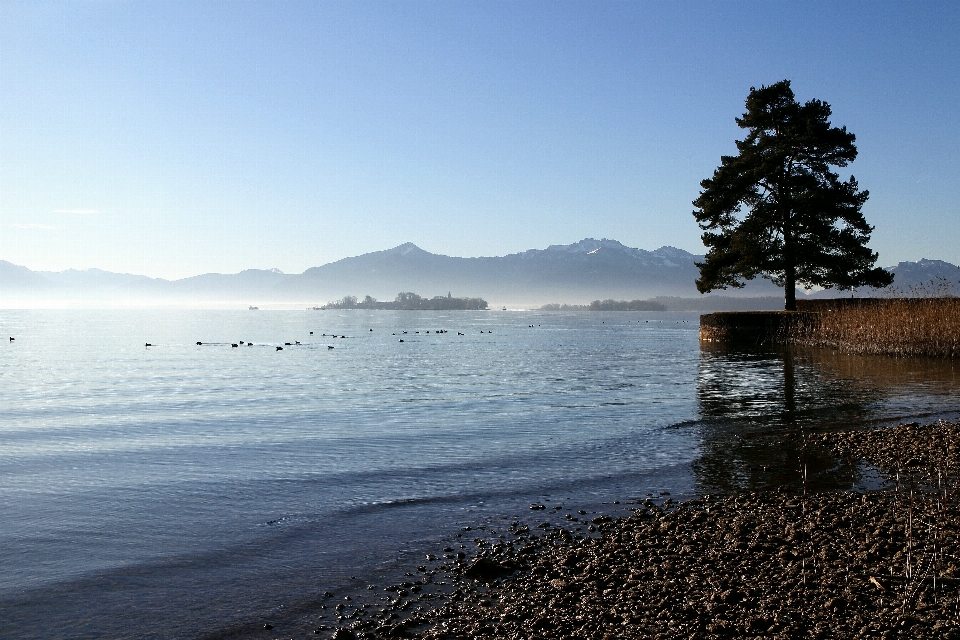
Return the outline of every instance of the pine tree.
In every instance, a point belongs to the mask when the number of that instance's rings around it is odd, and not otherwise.
[[[702,191],[694,203],[694,215],[703,232],[702,239],[708,250],[696,284],[700,293],[744,285],[743,281],[762,276],[785,288],[785,310],[796,310],[795,286],[849,289],[861,286],[883,287],[892,283],[892,274],[874,266],[878,255],[867,247],[872,229],[860,212],[870,193],[859,190],[854,176],[843,182],[830,167],[845,167],[857,157],[854,134],[830,124],[831,105],[815,99],[799,105],[787,79],[770,86],[751,89],[746,101],[746,112],[735,122],[749,133],[736,143],[740,155],[723,157],[712,177],[701,182]]]

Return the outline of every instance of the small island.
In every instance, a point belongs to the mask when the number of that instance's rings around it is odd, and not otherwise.
[[[329,302],[325,305],[312,308],[316,310],[368,309],[379,310],[426,310],[430,311],[443,310],[488,310],[488,302],[479,297],[454,297],[448,292],[447,296],[436,296],[432,298],[425,298],[410,292],[400,292],[393,301],[380,301],[368,295],[361,300],[354,296],[347,296],[337,301]]]

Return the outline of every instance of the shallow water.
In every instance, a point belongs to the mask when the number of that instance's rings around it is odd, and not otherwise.
[[[951,363],[846,358],[823,352],[762,353],[699,349],[696,314],[626,313],[278,311],[2,311],[0,331],[17,338],[0,346],[0,638],[196,637],[303,606],[325,590],[394,569],[465,525],[523,513],[531,501],[591,505],[667,489],[681,493],[769,483],[769,472],[753,469],[771,457],[787,481],[795,471],[774,444],[749,437],[766,429],[777,433],[957,412],[960,380]]]

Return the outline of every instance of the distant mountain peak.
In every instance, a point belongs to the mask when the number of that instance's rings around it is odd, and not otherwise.
[[[915,263],[909,262],[901,262],[896,266],[907,265],[915,265],[916,267],[928,269],[937,268],[953,268],[957,266],[942,260],[934,260],[922,258]]]
[[[895,273],[902,271],[921,272],[948,272],[952,278],[958,267],[946,261],[923,258],[915,262],[903,261],[892,267],[887,267],[886,269]],[[938,273],[937,275],[944,275]]]
[[[576,253],[593,254],[597,253],[600,249],[610,249],[625,250],[629,251],[631,249],[618,241],[604,238],[597,240],[593,238],[586,238],[577,242],[567,245],[549,245],[545,251]]]
[[[460,258],[431,253],[408,241],[393,248],[342,259],[295,274],[284,275],[279,269],[250,269],[237,274],[207,274],[173,281],[97,270],[38,272],[0,260],[0,293],[14,299],[50,299],[95,304],[108,299],[240,302],[245,310],[251,301],[315,303],[350,295],[390,299],[401,291],[417,291],[432,295],[454,291],[507,303],[582,302],[599,299],[642,299],[658,296],[698,296],[694,284],[699,274],[695,264],[704,257],[669,245],[652,251],[630,247],[609,238],[586,238],[570,244],[551,246],[498,257]],[[896,273],[895,290],[942,292],[944,279],[960,290],[960,268],[940,260],[923,259],[916,262],[903,262],[890,269]],[[748,283],[746,289],[721,294],[736,296],[780,295],[782,290],[765,280]],[[811,294],[818,298],[839,295],[833,290]],[[865,289],[856,295],[889,295]]]
[[[401,256],[405,256],[411,253],[426,253],[411,241],[390,249],[384,252],[387,253],[396,254]]]
[[[689,252],[672,246],[665,245],[653,251],[654,254],[666,257],[683,258],[687,258],[693,255]]]

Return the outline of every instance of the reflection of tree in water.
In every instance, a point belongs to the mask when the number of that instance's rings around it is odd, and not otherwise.
[[[702,455],[694,464],[697,479],[704,490],[760,489],[781,486],[798,490],[802,485],[802,472],[806,464],[808,488],[812,490],[847,487],[857,480],[855,470],[845,461],[837,461],[827,452],[804,446],[805,435],[817,431],[863,423],[874,418],[883,393],[874,385],[856,385],[821,368],[815,353],[793,350],[745,351],[704,347],[701,352],[697,391],[701,417]]]

